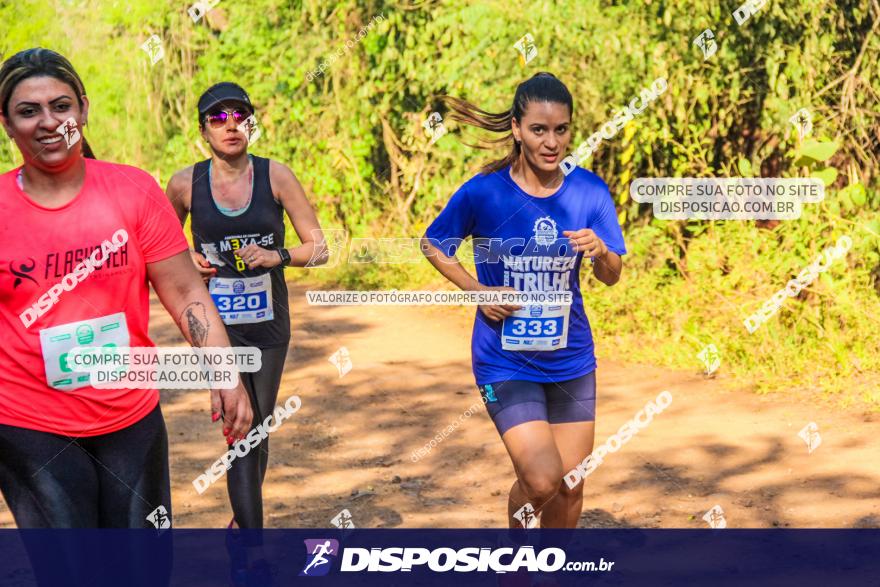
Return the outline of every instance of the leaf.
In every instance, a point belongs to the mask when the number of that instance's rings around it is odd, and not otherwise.
[[[866,195],[866,191],[864,187],[861,183],[857,182],[842,189],[838,192],[838,199],[848,207],[861,207],[865,205],[867,200]]]
[[[753,173],[751,163],[747,159],[740,157],[738,160],[738,169],[741,177],[752,177]]]
[[[875,236],[880,238],[880,220],[874,219],[865,224],[865,228]]]
[[[838,176],[838,171],[835,167],[831,166],[820,170],[813,171],[810,175],[811,177],[821,179],[826,187],[828,187],[832,185]]]
[[[843,205],[844,208],[852,208],[854,204],[852,200],[850,195],[851,191],[851,186],[847,186],[847,187],[840,190],[837,195],[837,202]],[[839,210],[835,213],[839,214]]]
[[[787,100],[789,96],[788,80],[785,73],[782,73],[778,76],[775,88],[777,93],[782,100]]]
[[[853,203],[857,206],[861,207],[865,205],[867,200],[865,187],[861,183],[857,183],[850,186],[850,197]]]

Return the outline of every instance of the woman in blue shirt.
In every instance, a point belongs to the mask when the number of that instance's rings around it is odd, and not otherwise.
[[[510,111],[492,114],[460,99],[447,97],[451,118],[489,131],[507,134],[493,143],[512,143],[508,156],[490,164],[459,188],[423,236],[422,250],[437,270],[462,290],[515,290],[523,292],[572,292],[571,305],[480,306],[476,314],[472,339],[472,361],[475,379],[489,413],[511,457],[517,477],[509,493],[508,520],[510,527],[534,527],[539,517],[542,528],[576,528],[582,509],[583,483],[569,489],[562,476],[590,455],[594,440],[596,363],[591,332],[580,293],[579,272],[583,256],[590,257],[594,276],[610,287],[619,280],[625,245],[607,184],[594,173],[577,167],[567,175],[559,167],[571,140],[572,96],[563,83],[550,73],[539,73],[518,85]],[[463,268],[455,256],[457,247],[466,236],[473,237],[476,278]]]

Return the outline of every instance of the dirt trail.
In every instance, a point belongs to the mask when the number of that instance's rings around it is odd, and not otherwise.
[[[493,527],[504,525],[507,492],[513,479],[511,464],[473,385],[469,355],[471,309],[415,307],[309,307],[301,285],[291,286],[293,341],[278,403],[297,393],[303,408],[273,434],[271,466],[265,485],[267,527],[330,527],[330,520],[346,507],[357,527]],[[722,506],[729,527],[880,527],[880,445],[877,415],[843,411],[784,397],[761,397],[744,390],[726,391],[719,380],[708,380],[699,373],[680,372],[603,358],[599,341],[597,446],[662,390],[670,390],[674,402],[587,479],[582,527],[707,527],[701,516],[716,504]],[[179,527],[225,527],[231,516],[223,481],[198,495],[190,482],[224,451],[223,440],[210,421],[207,392],[164,392],[163,408],[170,435],[175,525]],[[178,344],[183,339],[154,298],[152,332],[156,344]],[[476,404],[470,417],[426,456],[413,463],[412,454]],[[797,433],[810,421],[818,423],[822,443],[811,455]],[[342,378],[327,358],[343,345],[349,350],[354,368]],[[12,518],[0,499],[0,527],[13,527]]]

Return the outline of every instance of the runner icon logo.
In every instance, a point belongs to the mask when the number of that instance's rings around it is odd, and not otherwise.
[[[332,559],[338,556],[339,548],[339,544],[337,540],[333,539],[306,539],[304,541],[307,554],[306,564],[299,576],[324,576],[329,573],[332,563]]]
[[[251,146],[261,137],[261,130],[258,122],[254,115],[252,114],[240,124],[238,125],[237,130],[245,135],[249,146]]]
[[[812,124],[812,117],[810,112],[806,108],[802,108],[789,118],[789,122],[795,126],[801,141],[811,133],[813,125]]]
[[[146,520],[152,523],[156,529],[162,530],[171,528],[171,520],[166,509],[163,505],[160,505],[152,512],[147,516]]]
[[[716,371],[720,365],[720,355],[717,348],[714,344],[708,344],[698,353],[697,358],[701,360],[706,369],[705,374],[710,375]]]
[[[538,518],[533,507],[530,503],[526,503],[512,516],[516,519],[519,520],[523,527],[527,529],[533,528],[538,525]]]
[[[438,140],[447,133],[447,130],[443,123],[442,116],[437,112],[432,112],[427,119],[423,121],[422,125],[426,134],[431,138],[429,145],[433,145]]]
[[[81,137],[81,135],[78,129],[76,120],[74,118],[70,117],[55,129],[55,131],[63,136],[66,144],[69,149],[79,141]]]
[[[338,349],[335,353],[331,355],[328,359],[338,370],[340,378],[344,377],[351,370],[353,366],[348,349],[343,346]]]
[[[520,62],[523,67],[530,62],[537,56],[538,51],[533,37],[529,32],[514,44],[514,48],[519,52],[520,56],[519,55]]]
[[[713,529],[723,529],[727,527],[727,524],[722,507],[716,504],[702,517],[709,525]]]
[[[557,240],[558,234],[556,223],[550,216],[540,218],[535,222],[534,229],[535,240],[538,245],[551,245]]]
[[[331,521],[331,523],[338,528],[343,529],[354,529],[355,527],[351,513],[348,509],[342,509]]]
[[[702,50],[704,57],[704,61],[709,59],[716,53],[718,48],[713,31],[710,29],[705,29],[692,43]]]
[[[151,66],[154,65],[164,57],[164,48],[161,40],[159,36],[153,33],[141,46],[141,49],[147,53],[150,58]]]
[[[818,425],[814,422],[809,422],[798,434],[807,445],[808,449],[808,454],[810,454],[822,444],[821,436],[818,430]]]

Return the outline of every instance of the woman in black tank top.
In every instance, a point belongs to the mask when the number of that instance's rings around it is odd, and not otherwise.
[[[240,533],[234,528],[259,529],[263,528],[262,483],[267,470],[269,437],[253,430],[259,424],[277,425],[273,416],[290,337],[289,300],[283,273],[284,266],[308,267],[326,263],[327,250],[321,228],[299,182],[287,165],[248,154],[248,146],[260,137],[249,95],[236,84],[225,82],[210,87],[198,101],[200,133],[211,149],[212,157],[176,173],[170,181],[166,192],[183,224],[188,214],[192,215],[193,260],[207,284],[234,346],[253,346],[262,350],[262,367],[259,372],[241,374],[252,403],[254,415],[251,450],[244,456],[237,453],[226,475],[233,516],[226,539],[232,560],[233,583],[244,584],[251,578],[268,573],[267,564],[258,551],[261,542],[257,533]],[[302,244],[285,250],[283,215],[286,211]],[[193,483],[201,493],[222,475],[208,471]],[[265,437],[254,446],[260,436]]]

